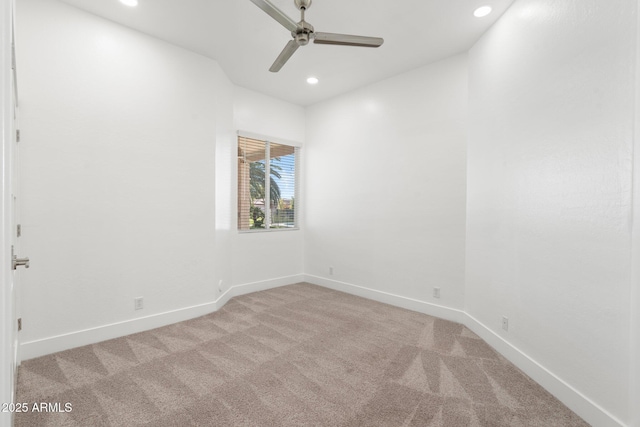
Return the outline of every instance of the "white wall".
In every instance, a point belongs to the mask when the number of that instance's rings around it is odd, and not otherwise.
[[[24,327],[22,339],[25,358],[157,326],[215,310],[236,294],[302,280],[302,232],[238,234],[236,215],[236,129],[304,142],[304,108],[233,86],[216,62],[54,1],[22,0],[19,7],[20,33],[19,58],[23,100],[24,252],[29,254],[33,264],[25,278],[22,311]],[[145,309],[133,311],[133,298],[143,296]]]
[[[20,82],[23,111],[22,129],[23,225],[24,252],[31,256],[31,269],[24,275],[22,315],[24,322],[22,341],[27,343],[210,302],[218,297],[215,257],[215,149],[217,128],[232,128],[232,86],[216,62],[88,14],[55,1],[21,0],[18,5]],[[144,297],[144,310],[134,312],[133,297]]]
[[[308,108],[307,115],[305,234],[305,273],[319,283],[337,286],[359,292],[371,297],[385,298],[391,294],[419,309],[434,304],[461,310],[464,299],[465,182],[467,119],[467,55],[460,55],[403,74]],[[441,287],[441,299],[433,298],[433,287]],[[445,310],[441,315],[450,316]]]
[[[470,111],[467,182],[466,312],[586,398],[585,402],[560,394],[566,403],[594,425],[611,425],[609,414],[623,423],[628,421],[630,282],[630,235],[634,105],[635,24],[636,0],[584,1],[517,1],[470,51]],[[509,332],[501,331],[501,316],[509,317]],[[589,400],[602,409],[602,413],[589,407]]]
[[[233,284],[238,285],[258,282],[266,279],[283,283],[302,280],[303,267],[303,243],[304,233],[302,229],[292,231],[233,233],[232,251],[234,259],[233,264]],[[236,87],[234,101],[234,117],[236,130],[278,139],[304,148],[305,134],[305,109],[241,87]],[[234,196],[233,212],[237,211],[237,156],[234,156],[233,180],[231,180]],[[297,207],[303,204],[305,193],[298,196]],[[234,230],[237,230],[237,215],[233,223]],[[301,158],[305,157],[305,149],[301,148]],[[301,175],[306,172],[301,168]]]

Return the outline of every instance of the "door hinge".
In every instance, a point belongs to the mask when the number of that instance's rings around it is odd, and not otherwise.
[[[16,58],[15,51],[16,53],[15,44],[12,40],[11,48],[12,50],[12,60],[11,64],[12,66],[12,70],[16,70],[17,69],[16,64]]]
[[[20,142],[20,131],[18,128],[16,131],[16,142]]]
[[[21,224],[17,224],[17,237],[21,237]]]
[[[18,331],[21,331],[22,329],[22,320],[23,319],[19,318],[17,320],[18,327]]]

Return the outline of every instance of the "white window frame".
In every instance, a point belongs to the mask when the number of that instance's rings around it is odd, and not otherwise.
[[[239,212],[237,199],[240,188],[238,180],[238,172],[236,168],[236,201],[235,205],[236,213],[236,230],[241,234],[296,231],[300,231],[300,214],[301,206],[300,183],[300,176],[301,164],[300,160],[301,144],[297,142],[275,137],[238,130],[235,140],[235,152],[239,152],[239,138],[243,137],[262,141],[266,143],[265,162],[265,176],[269,178],[270,162],[270,143],[290,146],[295,148],[295,163],[294,186],[295,207],[294,212],[294,227],[286,228],[270,228],[268,227],[256,229],[240,229],[238,224]],[[270,206],[270,179],[265,179],[265,206]],[[271,220],[271,209],[265,209],[265,223],[270,226]]]

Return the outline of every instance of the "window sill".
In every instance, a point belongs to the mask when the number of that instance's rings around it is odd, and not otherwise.
[[[293,227],[291,228],[284,228],[262,229],[239,230],[238,231],[239,234],[245,234],[264,233],[283,232],[294,231],[298,231],[301,229],[298,227]]]

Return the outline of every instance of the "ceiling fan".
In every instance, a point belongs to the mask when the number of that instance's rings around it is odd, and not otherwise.
[[[278,72],[300,46],[307,45],[312,38],[315,44],[323,44],[366,47],[380,47],[384,42],[383,38],[320,32],[315,32],[313,26],[305,21],[305,11],[311,6],[312,0],[294,0],[295,5],[301,12],[301,18],[300,22],[296,23],[268,0],[250,0],[255,4],[290,31],[294,39],[289,41],[268,71]]]

